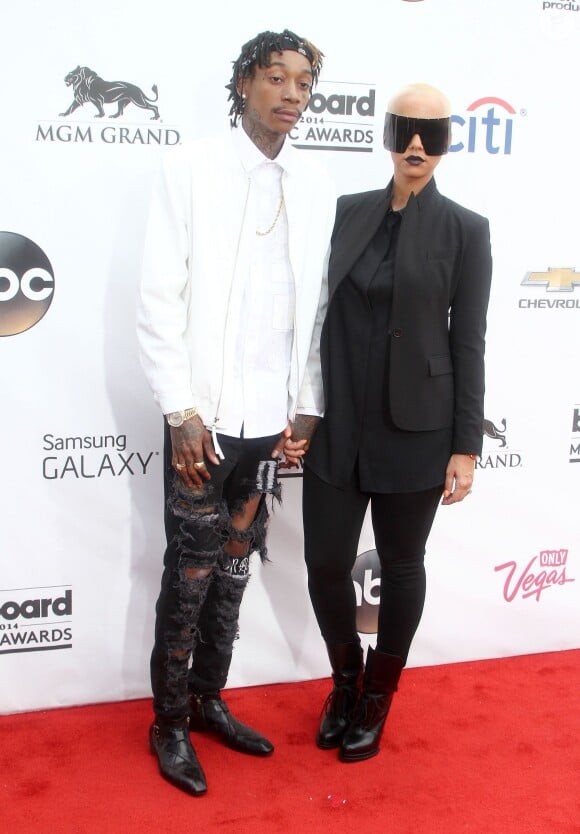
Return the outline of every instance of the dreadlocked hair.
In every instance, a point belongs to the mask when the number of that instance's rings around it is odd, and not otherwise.
[[[281,33],[266,31],[261,33],[243,45],[239,57],[233,63],[233,71],[231,81],[225,86],[229,91],[228,101],[232,101],[229,113],[231,126],[236,126],[238,118],[243,114],[244,102],[237,88],[240,80],[252,76],[256,65],[261,68],[270,66],[270,56],[273,51],[278,53],[288,50],[295,51],[305,56],[311,65],[313,77],[313,87],[317,83],[322,66],[324,54],[312,43],[285,28]]]

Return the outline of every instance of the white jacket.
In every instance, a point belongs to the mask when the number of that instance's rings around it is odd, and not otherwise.
[[[146,240],[137,315],[138,334],[143,368],[161,410],[166,413],[195,406],[208,427],[228,423],[228,415],[218,413],[225,370],[233,368],[233,341],[225,336],[236,323],[229,320],[229,301],[250,182],[234,147],[230,134],[174,147],[164,158],[162,173],[153,194]],[[297,410],[321,414],[324,408],[319,356],[319,339],[327,301],[326,267],[336,205],[334,189],[328,175],[303,153],[292,148],[281,179],[288,222],[289,255],[295,283],[294,335],[289,383],[289,416],[292,420]]]

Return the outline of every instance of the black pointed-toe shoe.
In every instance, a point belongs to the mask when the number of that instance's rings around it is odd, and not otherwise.
[[[274,748],[271,742],[261,734],[241,722],[231,714],[226,704],[221,698],[219,692],[199,695],[192,695],[190,701],[190,730],[213,733],[229,747],[240,752],[258,756],[268,756],[273,752]]]
[[[188,723],[186,719],[181,721],[165,721],[159,720],[151,725],[149,738],[151,752],[157,756],[161,774],[165,779],[176,787],[191,795],[196,796],[206,794],[207,786],[205,775],[190,740]]]

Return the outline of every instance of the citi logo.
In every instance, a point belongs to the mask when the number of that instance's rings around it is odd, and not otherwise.
[[[449,152],[459,152],[465,150],[469,153],[475,153],[483,150],[489,154],[495,155],[499,154],[508,155],[512,153],[513,125],[513,116],[517,113],[512,105],[499,97],[485,97],[476,100],[467,107],[467,118],[457,114],[451,116],[452,125],[457,126],[460,140],[450,145]]]

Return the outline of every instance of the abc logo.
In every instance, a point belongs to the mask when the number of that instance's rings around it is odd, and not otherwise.
[[[355,592],[357,607],[356,620],[358,633],[375,634],[378,630],[378,613],[380,598],[380,564],[377,551],[373,549],[360,554],[357,558],[351,573]]]
[[[54,289],[54,276],[51,264],[44,252],[36,243],[21,235],[5,231],[0,233],[0,336],[9,336],[21,333],[31,328],[45,315],[52,301]]]

